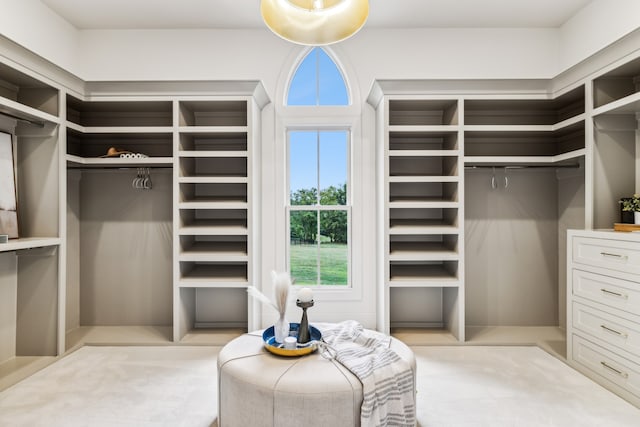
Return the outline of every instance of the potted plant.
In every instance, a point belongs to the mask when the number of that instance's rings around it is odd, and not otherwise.
[[[640,195],[635,193],[632,197],[623,199],[619,202],[622,204],[622,212],[633,212],[634,216],[634,224],[640,224]]]

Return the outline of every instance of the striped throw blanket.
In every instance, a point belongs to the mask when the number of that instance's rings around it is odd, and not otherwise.
[[[349,320],[337,324],[321,328],[324,341],[330,346],[334,353],[333,357],[359,378],[363,387],[363,401],[361,409],[361,427],[377,426],[416,426],[416,416],[414,386],[414,373],[409,364],[398,356],[390,347],[391,337],[371,330],[366,330],[357,321]]]

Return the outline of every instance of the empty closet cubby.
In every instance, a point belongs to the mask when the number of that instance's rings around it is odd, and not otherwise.
[[[213,329],[231,328],[235,331],[248,329],[248,320],[249,315],[245,288],[213,288],[191,287],[180,287],[176,303],[180,309],[180,319],[178,333],[185,343],[210,343],[206,338],[206,334],[198,333],[198,331],[205,331]]]
[[[401,152],[402,150],[413,151],[422,151],[427,150],[431,151],[454,150],[458,150],[459,146],[458,141],[458,132],[454,131],[447,132],[419,131],[407,131],[403,132],[393,131],[389,133],[389,150]]]
[[[247,126],[248,122],[248,112],[247,101],[243,100],[216,100],[214,101],[181,101],[179,105],[179,126],[185,127],[192,126],[204,127],[202,126],[219,127],[223,126],[230,127],[238,127]]]
[[[231,235],[224,235],[220,236],[212,235],[182,235],[180,238],[180,253],[182,259],[192,258],[193,259],[208,259],[206,258],[216,259],[223,257],[229,259],[246,261],[248,253],[247,239],[246,235],[235,236]]]
[[[429,260],[421,261],[398,261],[390,260],[390,273],[389,282],[391,287],[398,286],[406,287],[411,281],[413,286],[442,286],[444,281],[454,286],[458,285],[458,261],[452,261]]]
[[[458,125],[458,104],[457,100],[436,100],[414,99],[391,99],[389,102],[389,126],[433,126]]]
[[[235,152],[239,155],[239,152],[246,152],[248,147],[247,132],[232,132],[198,133],[190,133],[182,132],[180,135],[180,141],[179,150],[182,152],[212,152],[212,155],[221,155],[221,152]]]
[[[418,328],[438,331],[459,330],[459,309],[456,303],[460,297],[458,287],[394,287],[389,290],[390,322],[394,331],[401,334],[404,328]],[[445,340],[450,343],[455,341],[454,337],[447,334]]]
[[[40,117],[51,119],[59,116],[59,90],[56,88],[40,80],[19,71],[5,64],[0,64],[0,97],[13,101],[20,105],[10,107],[6,106],[4,102],[0,102],[0,111],[8,113],[14,116],[36,119]]]
[[[427,155],[420,153],[416,153],[415,155],[397,154],[399,152],[394,152],[389,154],[389,177],[407,177],[430,176],[457,176],[459,172],[458,167],[458,158],[457,154],[447,155]]]
[[[179,226],[180,234],[191,235],[202,234],[225,235],[229,234],[233,235],[248,234],[247,209],[180,209],[179,216]]]
[[[454,182],[389,182],[389,201],[392,206],[405,202],[425,203],[440,202],[458,202],[458,183]]]
[[[640,99],[638,93],[640,93],[640,58],[636,58],[599,76],[593,80],[593,104],[594,108],[598,108],[626,98],[630,101],[636,101]]]
[[[389,211],[388,226],[390,235],[397,235],[446,234],[456,234],[459,228],[458,213],[458,208],[391,208]]]
[[[585,145],[585,132],[584,122],[580,122],[554,131],[539,131],[535,130],[519,131],[502,131],[498,130],[476,131],[465,131],[465,156],[492,156],[499,157],[522,156],[536,156],[547,157],[556,156],[584,149]]]
[[[172,101],[84,101],[67,94],[66,100],[67,110],[67,121],[83,127],[170,127],[173,123]]]
[[[458,235],[427,234],[421,235],[391,235],[389,241],[389,256],[392,261],[419,261],[431,259],[443,260],[444,259],[452,259],[454,260],[458,258]]]
[[[554,99],[502,99],[464,100],[464,115],[465,125],[553,125],[583,114],[585,110],[585,97],[584,86],[580,86]]]
[[[246,261],[241,261],[237,262],[231,261],[180,261],[180,285],[186,287],[193,287],[197,286],[210,287],[247,286],[248,276],[248,266]]]
[[[247,176],[247,156],[238,156],[234,155],[234,157],[190,157],[182,156],[179,161],[180,173],[180,177],[220,177],[241,178]]]
[[[214,203],[218,202],[237,203],[247,203],[247,183],[190,183],[180,182],[180,202],[209,202]]]

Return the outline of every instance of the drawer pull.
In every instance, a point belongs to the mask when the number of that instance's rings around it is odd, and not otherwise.
[[[622,377],[623,378],[627,379],[629,375],[627,373],[614,368],[605,362],[603,361],[601,361],[601,365],[605,368],[618,375]]]
[[[623,260],[627,260],[628,256],[624,255],[606,252],[600,252],[601,256],[605,257],[609,257]]]
[[[608,295],[615,296],[624,299],[628,299],[628,295],[617,292],[611,291],[607,289],[603,288],[601,288],[601,292],[605,293]]]
[[[606,331],[613,334],[621,337],[626,339],[627,337],[628,339],[628,334],[626,333],[620,332],[614,329],[610,328],[605,325],[601,325],[601,328]]]

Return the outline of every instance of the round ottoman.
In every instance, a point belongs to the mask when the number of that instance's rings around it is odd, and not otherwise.
[[[258,427],[262,426],[285,427],[312,426],[351,427],[360,425],[360,410],[363,398],[361,382],[337,361],[325,359],[318,350],[309,355],[298,357],[277,356],[264,349],[261,331],[242,335],[226,344],[218,355],[218,427]],[[415,370],[415,358],[411,349],[399,340],[391,338],[391,348]]]

